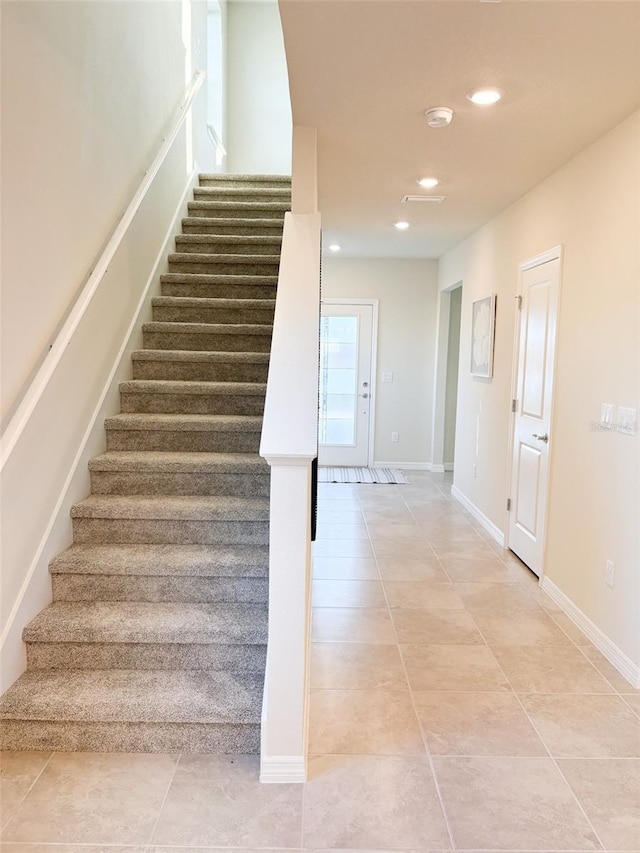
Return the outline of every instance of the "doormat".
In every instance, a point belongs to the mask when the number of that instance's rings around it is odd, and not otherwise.
[[[318,468],[318,482],[331,483],[358,483],[381,484],[407,484],[408,482],[404,475],[397,469],[391,468],[322,467]]]

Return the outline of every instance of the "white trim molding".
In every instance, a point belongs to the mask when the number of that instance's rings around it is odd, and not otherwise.
[[[307,778],[307,761],[305,756],[292,755],[294,756],[263,756],[261,762],[261,767],[259,779],[261,783],[290,783],[298,784],[306,782]]]
[[[504,532],[499,529],[468,497],[462,493],[458,487],[454,485],[451,490],[452,497],[460,503],[482,526],[502,548],[504,546]]]
[[[587,617],[563,591],[546,576],[543,576],[540,581],[540,587],[560,608],[627,681],[636,689],[640,689],[640,666],[636,665],[606,634]]]

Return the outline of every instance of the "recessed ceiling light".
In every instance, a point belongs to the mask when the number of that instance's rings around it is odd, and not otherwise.
[[[433,107],[426,110],[425,114],[427,118],[427,122],[430,127],[437,128],[448,126],[451,122],[453,117],[453,110],[449,107]]]
[[[409,223],[405,221],[399,221],[395,223],[394,222],[394,227],[399,230],[405,230],[409,227]]]
[[[338,252],[341,250],[341,246],[337,244],[332,244],[328,247],[331,252]]]
[[[435,187],[439,184],[439,180],[434,177],[427,177],[420,179],[417,183],[425,189],[430,189]]]
[[[504,93],[502,89],[495,87],[483,87],[469,92],[466,96],[472,103],[479,105],[491,105],[496,103],[503,97]]]

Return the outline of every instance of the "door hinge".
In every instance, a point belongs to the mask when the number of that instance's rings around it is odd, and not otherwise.
[[[514,298],[516,298],[518,306],[518,310],[521,310],[522,308],[522,295],[518,295]]]
[[[507,499],[507,511],[510,512],[511,510],[511,498]]]
[[[512,399],[511,410],[514,414],[517,410],[517,399],[513,398],[515,399]]]

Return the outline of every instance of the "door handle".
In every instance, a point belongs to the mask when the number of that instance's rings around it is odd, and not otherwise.
[[[534,438],[545,443],[548,443],[549,439],[549,434],[545,433],[541,435],[536,434],[532,434],[533,438]]]
[[[359,394],[360,397],[365,399],[369,397],[368,393],[364,392],[366,393]]]

